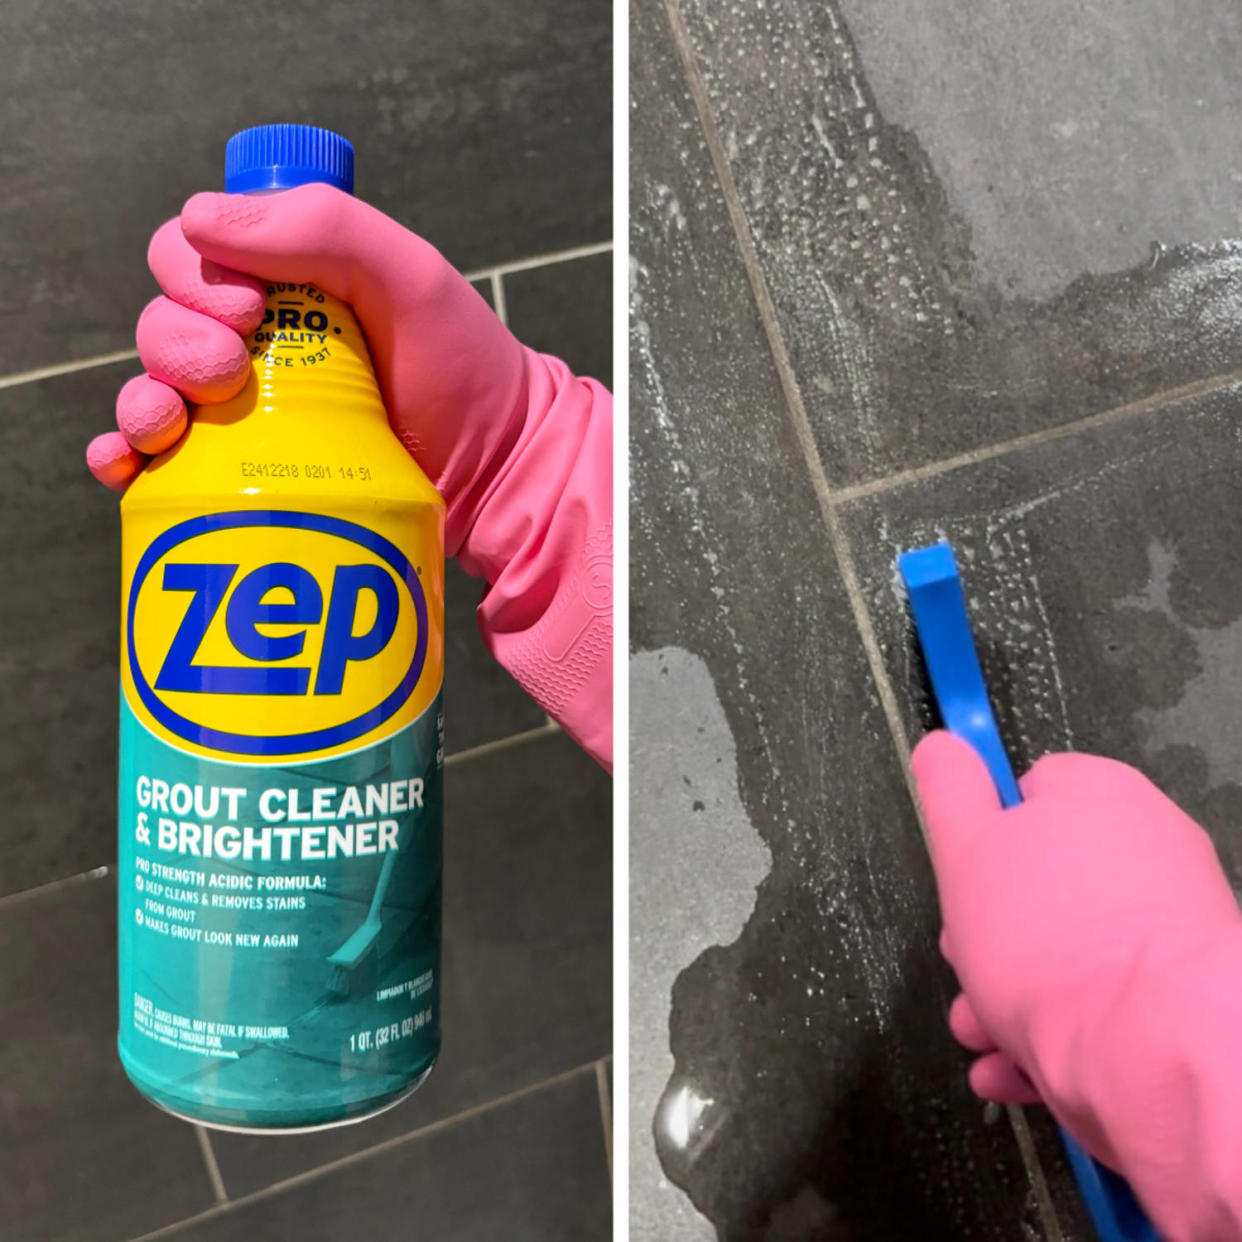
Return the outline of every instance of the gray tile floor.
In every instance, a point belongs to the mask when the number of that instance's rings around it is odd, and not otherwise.
[[[294,18],[213,1],[193,7],[16,1],[0,12],[13,89],[0,104],[0,161],[9,173],[0,210],[0,530],[1,728],[0,778],[9,811],[0,845],[0,1107],[0,1235],[15,1242],[121,1242],[138,1237],[340,1237],[343,1226],[396,1236],[413,1221],[438,1237],[603,1238],[609,1229],[608,1064],[611,1048],[611,791],[607,778],[545,719],[483,648],[473,615],[482,587],[452,566],[447,582],[446,969],[444,1057],[422,1092],[379,1120],[323,1136],[266,1143],[197,1131],[147,1106],[124,1079],[115,1056],[115,747],[119,536],[116,501],[85,474],[84,443],[111,423],[115,391],[134,370],[133,319],[154,288],[143,262],[148,235],[193,190],[219,184],[224,141],[235,128],[265,120],[304,119],[339,128],[356,142],[359,192],[429,237],[476,282],[518,335],[584,369],[603,369],[610,354],[610,5],[469,0],[445,12],[310,2]]]
[[[1110,754],[1140,766],[1213,832],[1239,889],[1238,829],[1242,824],[1242,769],[1236,747],[1242,711],[1242,558],[1236,517],[1242,461],[1238,432],[1242,410],[1242,383],[1168,404],[1112,423],[1033,446],[1016,446],[1000,458],[871,495],[842,507],[844,518],[860,549],[859,571],[889,675],[899,692],[905,728],[917,734],[926,709],[921,673],[911,657],[901,605],[891,587],[890,550],[947,535],[956,545],[975,609],[982,657],[1015,756],[1026,763],[1046,750],[1071,747]],[[883,543],[864,536],[879,527],[887,532]]]
[[[947,535],[960,546],[987,667],[1017,759],[1070,743],[1139,762],[1210,827],[1238,883],[1238,619],[1242,613],[1235,430],[1242,396],[1235,78],[1242,28],[1224,0],[1186,14],[1162,0],[1049,7],[1019,0],[969,6],[781,0],[761,6],[717,6],[706,0],[637,0],[632,9],[632,700],[634,769],[631,852],[634,1063],[631,1096],[634,1237],[796,1242],[845,1238],[1090,1239],[1054,1135],[1039,1111],[992,1119],[964,1089],[966,1062],[943,1026],[952,980],[937,957],[935,897],[902,765],[931,716],[894,570],[901,548]]]
[[[1197,57],[1162,41],[1171,7],[1146,0],[1141,10],[1109,0],[1089,6],[1060,48],[1021,37],[1026,27],[1048,21],[1047,7],[1027,0],[993,0],[961,17],[920,3],[861,4],[863,38],[835,6],[781,2],[754,14],[721,12],[710,0],[687,0],[675,10],[710,120],[717,165],[740,214],[826,476],[837,488],[1059,423],[1242,366],[1242,345],[1230,328],[1237,255],[1238,197],[1230,177],[1242,177],[1230,107],[1211,93],[1235,90],[1221,54],[1238,16],[1226,0],[1212,2],[1178,37],[1196,40]],[[1121,43],[1135,58],[1131,90],[1149,101],[1116,100],[1102,119],[1097,61],[1081,45],[1105,55],[1108,28],[1138,33]],[[954,145],[944,158],[971,153],[977,192],[959,193],[921,139],[927,131]],[[979,236],[1003,218],[1010,230],[1005,271],[978,262]],[[1029,129],[1076,124],[1082,136],[1061,142],[1058,161],[1019,139]],[[973,107],[946,111],[929,83],[947,80]],[[1021,184],[1023,212],[998,206],[997,194]],[[924,61],[931,31],[954,55]],[[1076,77],[1077,89],[1053,98],[1048,79]],[[1182,164],[1161,166],[1154,153],[1180,144]],[[1198,43],[1201,27],[1221,35],[1213,53]],[[1047,274],[1046,255],[1058,247],[1064,267]],[[902,120],[885,115],[884,100],[901,101]],[[1115,159],[1100,160],[1099,145],[1113,144]],[[1098,214],[1105,198],[1113,205],[1107,223]]]
[[[322,1169],[309,1182],[274,1187],[206,1213],[171,1235],[186,1242],[236,1242],[240,1239],[296,1239],[300,1242],[335,1242],[360,1235],[360,1206],[365,1205],[366,1229],[378,1236],[397,1238],[428,1237],[440,1242],[475,1242],[494,1238],[517,1242],[601,1242],[609,1236],[610,1189],[595,1067],[586,1067],[529,1090],[498,1100],[485,1112],[463,1116],[446,1125],[414,1132],[357,1159],[341,1160]]]
[[[128,1083],[116,1055],[116,892],[114,876],[105,872],[66,881],[0,902],[0,931],[6,948],[1,976],[0,1039],[7,1053],[0,1074],[0,1093],[7,1122],[0,1131],[0,1162],[6,1171],[0,1196],[0,1235],[28,1242],[45,1239],[124,1239],[212,1206],[215,1198],[194,1129],[148,1106]]]

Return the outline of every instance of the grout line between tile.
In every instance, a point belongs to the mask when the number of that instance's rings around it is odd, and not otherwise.
[[[87,871],[58,879],[26,889],[0,896],[0,909],[11,903],[15,904],[30,899],[35,899],[60,889],[77,885],[93,880],[101,879],[108,874],[112,864],[106,864]]]
[[[493,309],[496,316],[504,326],[508,327],[508,318],[502,273],[498,270],[491,272],[490,283],[493,301]]]
[[[137,350],[127,349],[30,370],[0,377],[0,390],[49,378],[104,366],[118,362],[137,358]]]
[[[494,274],[505,275],[606,253],[613,250],[613,240],[608,240],[495,265],[464,274],[467,280],[479,280],[490,277]]]
[[[1009,1105],[1006,1110],[1034,1196],[1046,1242],[1065,1242],[1065,1237],[1058,1220],[1045,1175],[1024,1110],[1016,1105]]]
[[[181,1220],[130,1239],[129,1242],[151,1242],[170,1237],[199,1224],[313,1181],[339,1169],[362,1162],[380,1154],[439,1132],[587,1073],[595,1073],[595,1061],[575,1067],[436,1121],[357,1152],[353,1152],[235,1199],[231,1199]]]
[[[469,760],[509,748],[535,739],[559,732],[559,726],[550,721],[542,725],[529,730],[479,745],[475,747],[448,755],[444,761],[446,768]]]
[[[1197,396],[1228,390],[1242,382],[1242,369],[1211,376],[1166,390],[1062,424],[1010,439],[981,446],[970,451],[853,485],[834,489],[833,504],[842,505],[877,494],[881,494],[983,462],[1126,420],[1165,406],[1171,406]]]
[[[227,1193],[207,1129],[199,1124],[194,1127],[209,1179],[211,1183],[217,1202],[223,1204],[229,1201]]]
[[[770,294],[731,169],[712,116],[706,89],[698,72],[677,0],[665,0],[674,38],[734,232],[735,238],[773,359],[791,426],[804,458],[821,515],[842,575],[851,611],[858,626],[869,665],[894,744],[901,756],[911,797],[915,792],[908,770],[909,745],[894,690],[888,678],[872,623],[859,585],[851,551],[835,509],[833,494],[822,462]]]
[[[606,1058],[595,1062],[595,1071],[606,1156],[611,1184],[613,1176],[613,1152],[612,1113],[607,1077]]]
[[[840,571],[850,607],[908,791],[926,842],[926,831],[909,767],[910,748],[895,690],[886,670],[872,621],[858,578],[852,551],[819,451],[735,180],[716,126],[706,86],[695,62],[694,53],[680,10],[680,0],[664,0],[675,46],[719,185],[738,249],[776,369],[789,422],[803,454],[828,539]],[[1011,1125],[1039,1210],[1046,1242],[1062,1242],[1063,1237],[1049,1196],[1042,1167],[1021,1111],[1010,1113]]]

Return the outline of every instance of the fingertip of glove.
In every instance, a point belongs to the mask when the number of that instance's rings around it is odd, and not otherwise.
[[[954,780],[963,766],[972,770],[981,762],[969,744],[959,737],[943,729],[937,729],[926,734],[915,747],[911,756],[911,771],[916,784],[922,791],[935,784],[947,772]]]
[[[995,1050],[995,1044],[964,993],[959,993],[951,1005],[948,1014],[948,1025],[955,1039],[968,1050],[978,1053],[987,1053]]]
[[[129,443],[142,454],[155,455],[171,447],[184,433],[187,423],[187,411],[183,399],[175,389],[145,374],[128,380],[117,395],[116,416],[119,429]]]
[[[939,757],[946,752],[946,748],[951,746],[954,740],[951,734],[942,729],[936,729],[923,736],[915,746],[911,755],[911,768],[917,779],[920,773],[925,773],[936,764]]]
[[[121,432],[113,431],[96,436],[87,446],[85,457],[88,469],[97,480],[116,492],[124,492],[145,464],[146,458],[132,447]]]
[[[184,303],[231,328],[241,336],[246,337],[260,325],[265,311],[265,300],[263,288],[255,278],[243,273],[227,270],[207,259],[202,259],[202,284],[185,295]]]
[[[969,1083],[974,1093],[982,1099],[1002,1105],[1014,1104],[1027,1105],[1039,1103],[1041,1099],[1039,1092],[1018,1066],[1002,1053],[997,1052],[980,1057],[972,1065],[969,1072]]]
[[[171,217],[162,224],[154,231],[148,244],[147,255],[148,267],[158,280],[158,270],[160,266],[160,254],[168,246],[170,238],[180,233],[181,227],[179,217]]]
[[[1147,778],[1138,771],[1119,761],[1080,752],[1064,751],[1046,754],[1039,758],[1019,780],[1019,788],[1025,801],[1064,787],[1076,787],[1085,782],[1091,786],[1105,780],[1112,785],[1128,785],[1135,781],[1147,782]]]
[[[217,241],[229,232],[248,229],[262,223],[270,213],[270,200],[263,196],[201,192],[192,196],[183,206],[180,216],[180,226],[184,235],[191,243]]]

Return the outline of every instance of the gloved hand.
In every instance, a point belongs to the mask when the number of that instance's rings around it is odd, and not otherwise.
[[[942,948],[964,987],[948,1018],[956,1039],[978,1055],[969,1075],[977,1094],[1001,1102],[1043,1102],[1094,1157],[1126,1176],[1166,1242],[1238,1242],[1242,1231],[1242,917],[1208,835],[1135,769],[1108,759],[1073,753],[1045,756],[1020,782],[1023,804],[1002,810],[985,764],[966,742],[940,731],[920,742],[911,761],[929,835],[944,924]]]
[[[447,502],[446,548],[467,570],[491,584],[477,612],[486,644],[526,690],[590,752],[607,764],[611,755],[611,397],[600,383],[575,377],[561,361],[526,349],[502,326],[481,297],[431,245],[364,202],[318,183],[263,197],[200,193],[154,235],[147,259],[164,293],[141,314],[137,331],[138,353],[147,373],[122,388],[117,405],[118,431],[97,438],[87,450],[88,465],[100,481],[123,491],[151,454],[171,446],[184,431],[188,403],[223,402],[242,388],[251,365],[242,336],[257,327],[263,310],[263,281],[309,282],[350,304],[362,325],[394,431]]]

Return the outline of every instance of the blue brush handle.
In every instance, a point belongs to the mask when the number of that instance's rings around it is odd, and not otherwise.
[[[992,709],[974,643],[964,594],[951,546],[942,543],[901,554],[898,561],[940,715],[946,728],[969,742],[985,760],[1004,807],[1012,807],[1022,800]],[[1157,1235],[1124,1179],[1094,1160],[1063,1128],[1061,1133],[1070,1165],[1101,1242],[1160,1242]]]

